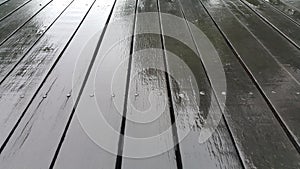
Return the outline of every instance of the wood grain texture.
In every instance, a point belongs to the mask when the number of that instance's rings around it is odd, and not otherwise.
[[[21,0],[17,1],[8,1],[5,5],[1,6],[0,7],[0,21],[7,17],[25,5],[31,1],[32,0]],[[0,3],[1,5],[1,1]]]
[[[270,0],[269,3],[269,4],[284,15],[286,16],[299,25],[300,23],[300,10],[299,10],[296,8],[292,6],[281,0]]]
[[[172,126],[170,115],[170,104],[168,101],[168,95],[165,76],[165,70],[162,46],[160,34],[160,27],[158,9],[156,0],[138,0],[137,13],[135,27],[135,35],[133,43],[133,52],[132,56],[129,86],[127,97],[126,114],[125,133],[122,162],[121,168],[125,169],[154,168],[163,168],[176,169],[177,166],[172,132],[164,133]]]
[[[297,47],[299,51],[300,47],[300,25],[296,23],[292,20],[277,10],[267,3],[263,1],[257,0],[242,0],[243,3],[256,14],[263,20],[271,26],[271,27],[277,31],[289,41],[296,47]],[[230,6],[235,5],[236,9],[243,5],[236,1],[227,1],[232,5]],[[247,13],[251,13],[252,12],[248,12],[246,13],[241,13],[247,17]],[[279,45],[281,44],[277,43],[275,43]],[[242,10],[240,11],[244,11],[246,10]],[[272,45],[275,46],[275,44]],[[245,7],[240,7],[243,8]]]
[[[188,135],[179,143],[180,150],[182,158],[182,168],[243,168],[228,129],[225,124],[216,98],[206,74],[206,71],[203,67],[198,48],[202,51],[203,47],[193,41],[193,37],[185,20],[182,6],[180,1],[159,1],[161,14],[162,32],[164,36],[164,45],[166,50],[174,54],[185,63],[187,67],[183,67],[180,63],[176,62],[171,54],[166,52],[166,61],[168,72],[177,79],[169,77],[169,81],[171,89],[171,93],[176,121],[176,126],[179,138],[183,138],[184,131],[189,131]],[[209,118],[218,114],[221,120],[210,138],[199,143],[199,138],[202,131],[215,126],[204,127]],[[171,14],[183,18],[175,22],[162,14],[164,13]],[[208,50],[202,52],[203,57],[210,57],[210,48],[207,46],[203,49]],[[170,33],[176,37],[169,37]],[[192,75],[186,70],[190,69]]]
[[[293,169],[300,168],[299,114],[300,106],[300,36],[300,23],[299,2],[294,0],[101,0],[0,0],[0,169],[46,168],[55,169],[96,169],[100,168],[109,169],[160,169]]]
[[[101,44],[99,50],[93,63],[77,107],[76,108],[75,115],[70,124],[69,130],[66,135],[55,164],[53,168],[57,169],[74,168],[83,168],[87,167],[91,169],[101,168],[112,169],[116,167],[116,163],[119,143],[119,137],[118,133],[120,132],[124,102],[128,67],[128,60],[132,43],[132,38],[136,5],[136,1],[132,0],[121,1],[117,0],[103,38],[100,42]],[[92,119],[95,114],[101,114],[105,119],[100,118]],[[113,91],[111,87],[113,80],[117,86]],[[90,123],[83,128],[81,124],[83,122]],[[90,138],[88,134],[94,134]],[[115,73],[116,69],[119,72]]]
[[[79,0],[78,2],[71,5],[69,9],[64,13],[56,23],[43,37],[24,58],[12,72],[2,83],[0,87],[1,98],[0,99],[0,104],[2,108],[0,123],[0,142],[2,146],[13,129],[19,122],[25,113],[28,106],[36,95],[40,88],[44,83],[45,79],[49,74],[60,58],[73,37],[85,16],[91,4],[86,5],[86,2]],[[46,93],[44,93],[44,94],[46,98]]]
[[[33,168],[48,168],[57,149],[61,138],[63,134],[65,127],[73,109],[74,101],[78,96],[78,90],[74,90],[81,86],[86,72],[97,44],[94,40],[89,47],[82,45],[82,41],[88,41],[95,35],[99,35],[99,30],[104,27],[105,24],[112,6],[112,1],[108,1],[105,3],[98,1],[92,7],[77,33],[52,72],[47,79],[28,109],[23,119],[12,136],[1,154],[1,163],[0,167],[7,168],[22,168],[22,166]],[[84,58],[79,59],[80,55],[83,50],[85,53]],[[89,3],[91,6],[91,2],[86,1],[83,3]],[[70,10],[75,7],[77,6],[70,6]],[[77,70],[76,76],[72,76]],[[42,97],[46,94],[48,94],[46,98]],[[107,10],[98,10],[104,8]],[[38,156],[34,155],[36,154],[41,154]],[[16,163],[11,161],[19,161]],[[78,63],[78,58],[81,62]],[[81,3],[76,4],[81,5]]]
[[[8,38],[14,34],[17,30],[21,28],[23,24],[24,24],[28,21],[39,12],[46,6],[50,4],[53,0],[44,0],[40,1],[36,0],[33,0],[27,4],[22,8],[0,22],[1,23],[0,26],[1,31],[0,32],[0,44],[4,43]]]
[[[2,83],[5,79],[21,61],[26,55],[42,37],[45,33],[55,22],[69,6],[73,1],[69,0],[65,0],[63,1],[55,1],[44,9],[34,17],[28,22],[19,30],[11,37],[5,42],[1,45],[0,52],[0,83]],[[51,14],[49,17],[49,12]]]
[[[218,5],[212,7],[209,1],[204,1],[203,4],[218,26],[220,30],[229,43],[237,53],[237,58],[242,59],[240,63],[245,64],[246,71],[250,71],[250,78],[253,74],[255,79],[252,81],[247,76],[246,72],[238,71],[238,67],[241,71],[242,69],[233,56],[221,58],[227,63],[228,69],[227,81],[228,89],[227,93],[226,115],[228,119],[229,126],[231,126],[233,134],[240,150],[241,156],[248,168],[267,168],[271,167],[278,168],[282,167],[289,168],[297,168],[299,165],[298,161],[299,155],[296,149],[290,141],[281,125],[276,117],[265,102],[259,91],[253,83],[257,82],[261,85],[265,86],[263,94],[265,94],[269,97],[281,88],[272,88],[272,84],[285,84],[290,86],[295,84],[292,80],[288,82],[284,82],[276,79],[274,72],[284,71],[276,66],[274,59],[266,59],[268,55],[260,45],[256,40],[232,15],[221,1],[217,2]],[[284,118],[298,118],[294,115],[286,115],[285,113]],[[273,83],[262,83],[261,80],[273,80]],[[280,92],[285,91],[285,95],[288,90],[282,88]],[[265,154],[272,154],[265,160]],[[249,131],[253,131],[253,133],[245,134]],[[283,98],[276,96],[277,100]],[[231,29],[233,24],[236,29]],[[292,110],[288,112],[297,112]],[[253,142],[258,144],[249,144]],[[265,88],[269,85],[269,89]],[[234,134],[237,132],[241,134]],[[268,65],[267,67],[262,65]],[[296,103],[291,103],[295,105]]]

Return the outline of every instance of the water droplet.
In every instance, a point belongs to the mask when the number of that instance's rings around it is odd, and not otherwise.
[[[43,95],[43,98],[46,98],[47,96],[47,94]]]
[[[88,96],[93,97],[94,97],[94,94],[93,93]]]
[[[293,15],[295,11],[293,9],[289,9],[288,12],[289,15]]]
[[[135,92],[135,96],[138,96],[140,94],[136,93]]]
[[[205,95],[205,92],[204,91],[200,91],[199,94],[201,95]]]
[[[250,95],[253,95],[253,92],[249,92]]]
[[[226,92],[221,92],[222,95],[226,95]]]
[[[115,97],[115,96],[114,92],[111,96],[111,97]]]
[[[180,98],[184,98],[184,94],[180,93],[179,96]]]
[[[22,95],[21,94],[20,98],[24,98],[26,96]]]
[[[271,93],[275,94],[276,92],[275,91],[271,91]]]
[[[70,97],[71,96],[70,92],[68,95],[67,93],[67,97]]]
[[[42,6],[42,4],[38,4],[41,6]]]
[[[300,92],[296,92],[297,95],[300,95]]]

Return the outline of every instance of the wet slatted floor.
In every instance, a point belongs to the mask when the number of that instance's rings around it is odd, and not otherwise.
[[[0,0],[0,169],[83,169],[219,169],[300,169],[300,1],[296,0]]]

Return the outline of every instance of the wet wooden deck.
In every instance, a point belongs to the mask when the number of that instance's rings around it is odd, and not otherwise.
[[[0,169],[100,169],[177,169],[300,169],[300,1],[296,0],[0,0]],[[159,135],[170,128],[169,135],[149,144],[138,144],[127,137],[113,135],[101,125],[104,121],[99,121],[100,126],[82,125],[90,114],[100,110],[114,131],[135,138],[141,138]],[[199,137],[210,114],[219,114],[220,116],[211,136],[199,143]],[[159,154],[146,158],[128,158],[141,153],[155,152],[161,148],[166,149],[171,148]],[[172,54],[176,55],[184,62],[194,75],[194,84],[187,72],[186,66],[172,62]],[[143,111],[149,114],[162,111],[159,117],[151,123],[146,123],[146,115]],[[209,41],[193,34],[192,26],[202,31]],[[216,66],[216,60],[220,60],[225,79],[221,77]],[[188,135],[178,144],[172,145],[178,141],[188,129]],[[152,12],[148,20],[141,16],[147,12]],[[169,15],[181,18],[175,22],[170,20]],[[95,130],[86,132],[92,126]],[[101,147],[107,145],[108,149]],[[132,118],[142,123],[137,123]]]

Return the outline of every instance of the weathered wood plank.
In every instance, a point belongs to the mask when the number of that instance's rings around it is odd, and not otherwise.
[[[290,5],[288,4],[287,4],[281,0],[270,0],[268,3],[270,4],[277,10],[288,17],[293,21],[299,25],[300,23],[300,10],[298,10]]]
[[[208,168],[212,169],[231,168],[243,168],[228,129],[225,124],[217,101],[208,80],[200,58],[199,57],[199,53],[195,53],[198,44],[195,44],[186,21],[185,21],[181,6],[181,2],[177,1],[160,1],[160,7],[162,27],[164,38],[164,46],[166,50],[171,52],[181,59],[185,63],[187,67],[183,67],[180,63],[176,62],[171,54],[166,52],[166,60],[168,71],[173,76],[178,78],[175,86],[173,80],[169,80],[170,84],[174,110],[174,115],[177,120],[176,125],[179,139],[183,137],[182,133],[189,132],[187,136],[179,144],[181,155],[183,168]],[[204,138],[203,143],[198,141],[202,130],[207,130],[204,126],[205,121],[218,113],[221,119],[219,124],[210,138]],[[162,14],[164,13],[174,15],[181,18],[175,22]],[[166,35],[172,35],[176,35],[176,39],[166,36]],[[190,10],[193,5],[189,4],[188,9]],[[207,54],[209,53],[202,53],[208,58]],[[210,50],[208,45],[206,50]],[[191,70],[191,74],[187,69]],[[195,81],[192,79],[194,75]],[[212,128],[215,126],[208,126]]]
[[[101,45],[89,74],[80,99],[75,111],[75,115],[71,122],[65,137],[56,161],[54,167],[63,169],[68,168],[89,168],[93,169],[99,168],[114,169],[116,165],[117,156],[119,144],[119,137],[118,133],[120,133],[125,94],[128,66],[128,60],[130,53],[130,49],[132,45],[132,39],[136,5],[136,0],[117,1],[103,39],[100,39]],[[94,115],[103,115],[104,119],[98,116],[93,120]],[[116,88],[112,88],[112,82],[116,85]],[[85,124],[83,129],[81,124]]]
[[[267,3],[263,1],[253,0],[242,0],[242,2],[255,12],[261,18],[270,25],[287,39],[299,49],[300,49],[300,25],[297,24],[281,13],[273,8]],[[239,7],[245,8],[242,5],[236,1],[231,1],[229,2],[231,7],[235,6],[236,9],[239,9]],[[243,11],[247,11],[247,12],[242,14],[246,16],[246,19],[249,13],[251,17],[251,13],[246,10],[239,10]],[[280,47],[281,45],[277,43],[274,44],[278,44]],[[273,44],[272,42],[272,46],[276,46]],[[277,49],[281,51],[283,50],[281,49]],[[263,31],[262,34],[264,34]],[[253,24],[249,25],[250,26]]]
[[[41,1],[37,0],[33,0],[27,4],[19,10],[14,13],[8,17],[4,19],[0,22],[0,45],[3,43],[19,29],[28,21],[34,16],[38,13],[45,7],[50,4],[53,0],[43,0]]]
[[[26,55],[30,50],[38,41],[45,33],[55,22],[73,1],[71,0],[56,0],[58,1],[53,1],[53,3],[47,6],[39,13],[28,22],[10,38],[0,46],[0,82],[1,84],[4,80],[12,71],[17,65]],[[48,14],[51,13],[51,15]]]
[[[238,34],[231,34],[232,32],[227,25],[224,26],[220,24],[225,33],[229,34],[228,37],[232,43],[239,52],[245,63],[257,81],[267,97],[275,108],[278,114],[292,134],[293,139],[297,142],[298,149],[300,144],[299,140],[300,132],[296,129],[300,127],[298,121],[300,117],[297,117],[297,112],[291,111],[300,109],[298,94],[296,93],[300,91],[299,81],[300,77],[299,71],[294,71],[299,69],[300,64],[299,59],[294,57],[299,57],[299,50],[293,50],[283,43],[281,43],[279,39],[272,39],[276,38],[276,34],[268,34],[270,30],[264,30],[266,28],[262,23],[260,31],[255,31],[254,27],[260,24],[259,20],[247,18],[247,23],[244,18],[240,19],[239,17],[243,17],[233,8],[229,8],[221,1],[219,2],[223,4],[217,9],[223,8],[223,10],[227,11],[229,16],[241,29],[238,29],[241,33],[236,36]],[[250,51],[255,48],[257,54],[253,57]],[[240,36],[243,36],[244,44],[241,43]],[[293,55],[293,57],[286,56],[286,52],[291,55]],[[280,52],[275,48],[281,48]],[[241,5],[238,9],[243,10]],[[282,84],[284,87],[279,88]],[[279,93],[281,97],[277,97]],[[276,41],[275,45],[272,43]],[[283,45],[284,48],[279,47]],[[278,47],[277,43],[280,43]],[[293,52],[297,52],[294,55]],[[259,60],[259,65],[257,62]],[[278,74],[278,76],[274,75]]]
[[[294,71],[300,69],[300,59],[299,61],[300,54],[300,50],[292,45],[282,37],[279,33],[275,31],[269,26],[265,23],[249,9],[243,5],[240,1],[236,0],[225,0],[224,3],[228,9],[241,25],[249,32],[250,36],[252,35],[256,40],[266,51],[271,59],[272,58],[284,69],[296,80],[300,81],[300,75],[299,71]],[[300,28],[298,34],[296,35],[300,35]],[[257,29],[258,26],[261,29]]]
[[[1,98],[0,99],[1,114],[0,121],[0,145],[4,146],[6,138],[7,138],[23,116],[26,110],[39,89],[44,83],[44,81],[58,61],[80,26],[87,13],[90,8],[91,2],[86,2],[83,0],[78,0],[77,2],[72,4],[68,9],[47,32],[43,37],[25,57],[12,72],[3,82],[0,87]]]
[[[150,169],[154,168],[175,169],[177,168],[172,132],[164,133],[172,126],[171,122],[167,88],[166,85],[162,45],[160,33],[160,27],[157,0],[139,0],[137,10],[138,10],[136,19],[135,34],[133,46],[133,52],[131,64],[131,68],[129,86],[127,96],[126,115],[125,132],[122,161],[122,169]],[[151,32],[154,34],[145,34]]]
[[[282,101],[281,109],[297,106],[296,103],[298,98],[293,87],[297,86],[287,73],[280,68],[273,58],[270,59],[269,55],[257,40],[236,20],[225,6],[222,1],[214,1],[215,6],[209,1],[199,1],[205,7],[223,35],[227,40],[228,44],[232,45],[232,49],[236,52],[238,59],[242,59],[241,63],[246,64],[245,69],[251,72],[255,79],[251,82],[246,73],[237,62],[236,58],[229,54],[225,55],[221,58],[223,62],[227,80],[227,99],[225,115],[241,155],[243,162],[247,168],[283,168],[299,168],[299,160],[300,156],[284,132],[277,120],[272,114],[273,113],[265,102],[255,86],[256,81],[265,87],[260,89],[265,91],[262,93],[272,98],[272,103],[279,103],[278,100]],[[283,113],[281,117],[286,119],[294,125],[298,125],[296,113],[298,109],[290,110]],[[220,36],[211,39],[214,44],[220,46]],[[213,24],[209,22],[202,22],[194,20],[201,27],[201,23],[208,23],[212,26]],[[286,94],[295,94],[292,99]],[[204,10],[201,5],[197,11]],[[213,37],[212,33],[207,34],[208,36]],[[283,75],[286,79],[279,79]],[[281,85],[286,87],[280,89]],[[214,32],[217,29],[213,28]]]
[[[296,8],[299,10],[300,10],[300,2],[297,0],[281,0],[286,3],[287,3]]]
[[[93,6],[69,46],[63,54],[62,58],[58,61],[57,65],[53,70],[36,96],[27,110],[22,120],[6,145],[0,156],[0,168],[4,168],[8,169],[12,168],[21,168],[25,166],[29,168],[47,168],[49,167],[64,131],[65,127],[73,109],[74,101],[78,96],[78,90],[74,90],[82,85],[83,81],[97,44],[97,39],[93,38],[95,34],[98,36],[105,25],[107,19],[113,4],[113,1],[97,1]],[[84,46],[81,42],[88,42],[92,37],[94,41],[88,46]],[[79,58],[80,54],[84,50],[84,58]],[[78,74],[74,78],[75,65]],[[42,98],[45,93],[47,94],[47,98]],[[82,62],[76,63],[78,58]],[[86,4],[91,2],[85,1]]]
[[[7,2],[11,0],[0,0],[0,6],[5,4]]]
[[[7,17],[25,5],[31,1],[32,0],[21,0],[17,1],[8,1],[5,5],[1,6],[0,7],[0,21]]]

